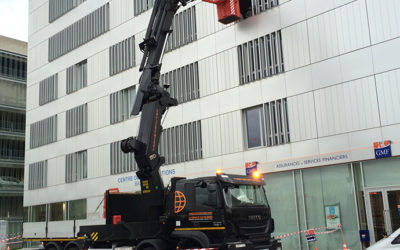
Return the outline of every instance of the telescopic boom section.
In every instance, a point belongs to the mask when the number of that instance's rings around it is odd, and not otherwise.
[[[165,159],[158,154],[158,148],[160,135],[162,131],[161,121],[163,115],[168,107],[177,105],[177,99],[171,98],[165,87],[159,85],[161,61],[167,39],[173,20],[175,14],[179,8],[180,4],[185,5],[187,1],[169,0],[156,0],[144,40],[139,46],[144,53],[139,70],[143,72],[139,81],[139,87],[133,109],[131,115],[137,115],[142,111],[139,130],[138,134],[136,138],[130,137],[121,142],[121,148],[124,153],[134,152],[138,168],[137,175],[140,180],[142,194],[152,193],[152,191],[163,191],[164,185],[159,170]]]

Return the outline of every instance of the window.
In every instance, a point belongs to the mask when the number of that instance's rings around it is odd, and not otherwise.
[[[135,40],[134,36],[132,36],[114,45],[109,48],[109,58],[110,76],[112,76],[135,66]]]
[[[88,114],[87,103],[69,110],[67,110],[66,115],[66,136],[67,138],[81,134],[87,132],[88,126]]]
[[[57,99],[58,97],[58,74],[55,74],[39,82],[39,105],[43,105]]]
[[[123,153],[121,149],[120,148],[120,141],[118,141],[110,144],[110,172],[113,176],[113,174],[118,174],[127,172],[131,172],[137,170],[137,168],[133,153]]]
[[[29,165],[29,184],[28,186],[29,190],[38,189],[42,188],[47,187],[47,173],[48,165],[47,160],[43,161],[30,164]]]
[[[172,97],[177,99],[179,103],[182,103],[196,99],[200,98],[199,84],[198,63],[196,62],[191,64],[190,64],[175,70],[166,73],[161,75],[160,80],[161,85],[168,84],[171,86],[168,90]]]
[[[248,148],[256,147],[265,145],[265,132],[264,119],[263,110],[262,106],[254,108],[245,111],[246,118],[247,138],[247,142]]]
[[[21,196],[15,197],[17,196],[1,196],[0,199],[0,220],[4,220],[21,219],[23,216],[23,197]],[[2,230],[4,230],[4,227],[2,227]],[[4,231],[1,232],[4,233]]]
[[[162,133],[160,138],[159,149],[159,154],[165,157],[166,164],[172,164],[187,161],[197,160],[202,158],[202,150],[201,127],[201,121],[196,121],[171,128],[164,129]]]
[[[286,98],[267,103],[261,106],[244,110],[246,128],[247,142],[247,147],[250,148],[261,146],[271,146],[283,144],[290,142],[290,137],[288,117],[287,106],[287,101]]]
[[[23,133],[25,130],[25,114],[5,111],[0,110],[0,130],[3,130],[13,132]]]
[[[251,2],[249,1],[250,2],[241,1],[240,4],[241,13],[244,18],[249,18],[247,17],[253,16],[279,5],[279,1],[277,0],[251,0]]]
[[[49,204],[49,211],[50,209],[49,217],[49,221],[61,221],[66,219],[66,202],[60,202],[56,203],[53,203]]]
[[[78,47],[88,42],[106,32],[109,30],[109,4],[107,3],[93,12],[86,16],[49,38],[49,43],[48,59],[50,62],[54,60],[59,57],[64,55]]]
[[[281,31],[277,31],[267,35],[248,42],[238,46],[239,73],[240,79],[240,84],[244,84],[271,76],[276,75],[285,71],[284,67],[282,45]]]
[[[129,119],[130,115],[131,109],[133,106],[135,100],[136,92],[134,87],[130,87],[111,94],[110,97],[110,123],[112,124]]]
[[[196,16],[195,6],[193,6],[181,12],[176,14],[172,23],[172,28],[173,32],[169,35],[166,46],[165,51],[168,52],[183,46],[197,40]]]
[[[5,139],[0,139],[0,159],[11,160],[17,160],[22,161],[24,160],[24,156],[25,150],[24,151],[25,146],[25,142],[24,141]]]
[[[68,201],[68,220],[73,220],[86,219],[87,217],[87,200],[85,199],[80,199],[82,200],[78,200]]]
[[[70,154],[66,155],[65,181],[66,183],[70,183],[80,181],[87,178],[87,152],[86,150],[84,151],[77,152]]]
[[[46,205],[44,204],[45,205],[40,205],[32,206],[31,209],[31,214],[32,212],[31,219],[28,221],[35,222],[41,222],[46,221]]]
[[[27,69],[27,60],[26,56],[23,56],[16,54],[0,50],[0,76],[2,77],[14,79],[19,80],[26,81]]]
[[[57,141],[57,115],[50,117],[40,121],[34,123],[30,125],[30,147],[31,149]]]
[[[134,0],[134,16],[136,16],[148,10],[154,6],[154,4],[155,0]]]
[[[53,22],[55,20],[71,10],[86,0],[50,0],[49,3],[49,23]]]
[[[66,93],[69,94],[83,88],[87,86],[87,60],[85,60],[68,68],[66,74]]]

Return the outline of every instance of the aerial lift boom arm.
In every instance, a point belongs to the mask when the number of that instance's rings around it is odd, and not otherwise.
[[[158,153],[159,138],[162,131],[161,121],[163,115],[168,107],[177,105],[177,100],[170,97],[170,95],[166,90],[167,86],[160,86],[159,82],[161,66],[161,62],[165,47],[168,35],[171,31],[170,28],[172,24],[174,16],[181,4],[185,6],[188,0],[156,0],[152,12],[144,40],[139,46],[144,54],[139,69],[142,73],[139,82],[139,87],[131,115],[137,115],[142,112],[138,134],[136,138],[131,137],[126,139],[121,142],[121,148],[124,153],[134,152],[139,171],[136,173],[141,182],[141,188],[142,194],[150,193],[157,190],[162,192],[164,185],[159,170],[161,166],[165,161]]]

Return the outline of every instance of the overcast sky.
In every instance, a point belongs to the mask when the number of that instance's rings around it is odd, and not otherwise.
[[[9,37],[20,40],[27,41],[28,39],[28,0],[0,0],[0,35]]]

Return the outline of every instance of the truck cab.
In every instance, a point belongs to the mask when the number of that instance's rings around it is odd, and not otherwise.
[[[184,179],[177,181],[175,191],[174,207],[175,219],[175,227],[174,231],[187,232],[196,230],[204,233],[208,238],[210,242],[210,247],[216,247],[220,249],[277,249],[272,246],[278,244],[271,239],[271,234],[274,230],[274,222],[271,216],[270,208],[265,193],[263,179],[259,177],[232,175],[224,174],[220,173],[213,177],[205,177],[194,179]],[[190,244],[183,244],[182,248],[192,247]]]

